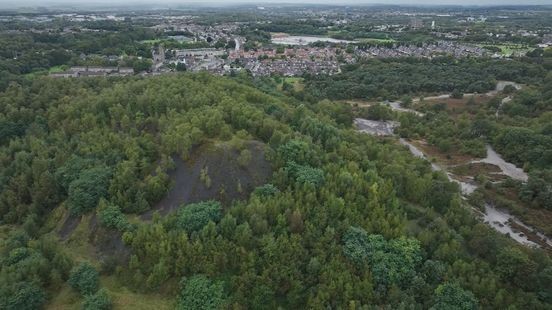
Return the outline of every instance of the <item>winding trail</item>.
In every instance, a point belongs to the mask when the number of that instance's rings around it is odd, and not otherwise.
[[[487,153],[487,157],[481,160],[474,160],[469,163],[485,163],[494,165],[499,167],[504,175],[508,176],[513,179],[524,182],[528,181],[528,175],[520,168],[511,163],[507,162],[497,153],[494,150],[490,145],[486,145]]]
[[[385,102],[391,109],[396,111],[401,112],[413,113],[418,116],[422,117],[426,114],[423,113],[412,109],[406,108],[401,107],[401,102],[395,101],[391,102]]]
[[[484,213],[474,208],[472,209],[482,217],[483,222],[487,224],[499,232],[507,235],[517,242],[527,246],[536,247],[540,244],[544,244],[552,248],[552,240],[535,229],[525,224],[520,220],[514,216],[503,210],[498,209],[490,204],[486,203]],[[525,182],[528,180],[528,176],[522,169],[517,167],[513,164],[505,161],[490,145],[486,145],[487,157],[483,159],[470,161],[469,163],[486,163],[500,167],[501,173],[513,179]],[[463,197],[465,198],[473,193],[479,187],[475,184],[457,180],[454,175],[445,168],[436,163],[430,161],[424,152],[413,144],[402,138],[399,138],[399,143],[407,147],[414,156],[429,161],[433,171],[443,171],[447,176],[450,181],[459,184]],[[400,123],[392,121],[376,121],[357,118],[354,122],[360,132],[378,136],[394,136],[393,131]],[[396,106],[394,109],[402,112],[421,113],[413,110],[407,109]],[[528,232],[532,237],[527,236]],[[401,105],[397,101],[396,105]]]
[[[547,245],[552,248],[552,240],[532,227],[528,226],[514,216],[503,210],[500,210],[490,204],[486,203],[484,212],[473,208],[476,213],[480,214],[484,222],[499,232],[508,235],[518,243],[529,246],[539,246],[539,243]],[[526,182],[529,176],[520,168],[511,163],[507,162],[489,145],[486,145],[487,154],[486,158],[479,160],[473,160],[467,163],[484,163],[497,166],[501,171],[496,173],[503,174],[515,180]],[[402,138],[399,138],[399,143],[407,147],[414,156],[429,161],[433,171],[443,171],[447,176],[450,181],[459,184],[464,198],[473,193],[478,187],[476,184],[461,181],[456,179],[455,175],[448,171],[446,167],[443,167],[436,163],[430,161],[424,152],[413,144]],[[393,130],[400,124],[398,122],[388,121],[376,121],[357,118],[354,122],[360,132],[378,136],[394,136]],[[505,81],[499,81],[495,90],[486,93],[485,95],[494,96],[503,91],[506,86],[511,85],[517,89],[521,89],[521,85],[513,82]],[[396,111],[408,113],[413,113],[419,116],[425,116],[421,112],[401,107],[401,102],[384,102],[392,109]],[[513,99],[509,96],[502,99],[501,103],[496,112],[497,118],[502,105]],[[450,94],[443,94],[437,96],[427,97],[424,99],[445,99],[450,97]],[[472,96],[477,94],[466,94],[465,95]],[[419,101],[419,98],[413,100],[414,102]],[[530,233],[531,237],[528,237],[526,233]]]
[[[514,216],[503,210],[497,208],[490,204],[486,203],[485,206],[485,212],[479,212],[482,216],[485,223],[489,225],[499,232],[507,235],[519,243],[530,246],[539,246],[539,244],[534,241],[534,238],[540,239],[540,243],[545,243],[547,246],[552,248],[552,240],[533,228],[525,224]],[[530,239],[523,231],[532,233],[534,236]],[[512,227],[512,224],[518,227],[519,229]]]
[[[409,151],[415,156],[424,159],[430,163],[433,171],[441,171],[445,173],[450,181],[456,183],[460,186],[462,194],[465,196],[469,196],[471,194],[477,189],[477,185],[470,183],[461,181],[454,178],[454,174],[451,173],[444,168],[439,165],[435,163],[430,161],[425,154],[421,150],[411,143],[400,137],[399,143],[408,147]]]

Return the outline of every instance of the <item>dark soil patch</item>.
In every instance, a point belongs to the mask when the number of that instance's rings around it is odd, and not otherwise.
[[[422,140],[415,140],[411,142],[426,154],[426,156],[431,160],[436,158],[437,162],[446,166],[457,165],[463,164],[472,160],[475,159],[473,156],[468,155],[457,152],[453,152],[446,154],[442,152],[435,146],[431,145],[426,142]]]
[[[89,224],[90,235],[89,236],[91,244],[95,247],[97,258],[101,261],[111,261],[120,264],[126,264],[130,256],[130,250],[124,243],[122,239],[122,233],[114,229],[106,228],[99,225],[96,215],[94,214],[91,218]]]
[[[469,112],[476,109],[487,102],[493,98],[489,96],[484,94],[473,95],[467,95],[462,98],[458,99],[453,98],[431,99],[426,100],[423,102],[431,106],[442,103],[446,104],[446,109],[451,112],[458,114],[462,114],[465,110]],[[473,96],[473,105],[467,104]]]
[[[455,166],[455,167],[451,169],[452,173],[460,177],[474,177],[478,175],[484,175],[492,181],[502,181],[508,178],[501,174],[501,170],[498,166],[486,163],[467,163],[467,164]]]
[[[515,231],[522,232],[530,241],[534,242],[549,252],[549,253],[552,252],[552,248],[546,243],[546,241],[541,238],[532,231],[512,221],[509,223],[513,230]]]
[[[184,161],[178,156],[173,157],[176,168],[169,172],[174,184],[167,196],[154,207],[160,214],[165,215],[185,204],[208,200],[217,200],[226,206],[236,199],[246,199],[255,187],[265,184],[270,179],[272,172],[272,167],[265,157],[264,144],[256,141],[246,142],[245,148],[251,152],[251,159],[247,165],[241,167],[238,163],[240,151],[225,143],[214,145],[205,145],[193,151],[188,161]],[[142,217],[146,219],[151,217],[152,212],[148,212]],[[206,182],[205,177],[201,177],[203,171],[211,182]]]
[[[65,221],[62,226],[59,232],[59,235],[62,240],[67,240],[68,238],[80,223],[81,219],[81,217],[68,214],[66,217]]]
[[[516,216],[526,224],[536,229],[546,235],[547,237],[552,238],[552,218],[552,211],[538,208],[532,208],[531,206],[519,199],[519,192],[514,188],[502,188],[501,190],[493,189],[486,189],[484,192],[486,197],[490,200],[496,202],[500,202],[501,207],[508,210],[512,214]]]

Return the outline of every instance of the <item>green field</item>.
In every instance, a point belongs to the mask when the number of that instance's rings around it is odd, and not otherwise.
[[[516,44],[513,43],[509,44],[476,44],[476,46],[483,47],[487,46],[488,47],[496,47],[500,49],[503,56],[510,56],[517,52],[525,53],[531,50],[531,49],[520,44]]]
[[[162,39],[152,39],[150,40],[144,40],[140,41],[140,43],[147,44],[154,44],[158,43],[162,41]]]
[[[392,43],[397,41],[391,38],[384,39],[372,38],[360,38],[356,40],[362,43]]]

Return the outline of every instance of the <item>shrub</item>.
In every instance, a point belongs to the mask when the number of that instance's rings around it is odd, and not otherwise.
[[[120,231],[125,231],[129,229],[130,225],[124,215],[118,207],[113,205],[107,205],[101,207],[98,213],[98,217],[100,224],[106,227],[116,229]],[[99,205],[103,205],[102,201]]]
[[[272,184],[266,184],[258,187],[254,190],[254,194],[260,197],[268,197],[276,195],[279,191],[279,189]]]
[[[244,168],[248,165],[251,160],[252,156],[251,151],[247,150],[249,149],[245,149],[241,151],[239,157],[238,155],[237,161],[239,165],[240,166]]]
[[[185,230],[189,233],[200,230],[210,221],[217,222],[221,219],[222,213],[222,207],[220,203],[216,201],[207,201],[205,202],[201,202],[188,205],[180,209],[177,215],[176,225],[180,228]]]
[[[201,310],[220,309],[224,303],[224,296],[223,283],[219,281],[219,282],[212,281],[203,275],[196,275],[182,281],[182,290],[178,302],[177,309],[192,309]]]
[[[318,168],[315,168],[308,166],[299,165],[293,162],[288,162],[286,169],[290,175],[295,178],[298,183],[303,184],[310,184],[316,186],[321,186],[324,182],[324,174],[322,170]]]
[[[86,296],[83,305],[83,310],[108,310],[112,308],[112,302],[111,298],[108,293],[106,289],[100,289],[94,294]]]
[[[463,97],[463,93],[457,89],[456,89],[451,93],[450,97],[456,99],[462,99]]]

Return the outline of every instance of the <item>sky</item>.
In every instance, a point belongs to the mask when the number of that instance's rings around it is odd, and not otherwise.
[[[310,4],[314,3],[327,4],[390,4],[413,5],[483,5],[481,6],[494,5],[552,5],[552,0],[455,0],[355,0],[279,0],[275,1],[265,0],[0,0],[0,7],[15,8],[25,6],[76,5],[80,4],[88,6],[92,5],[121,5],[144,4],[160,4],[158,5],[196,3],[194,4],[217,3],[229,4],[240,3],[258,4],[277,3]]]

